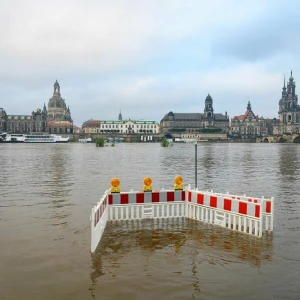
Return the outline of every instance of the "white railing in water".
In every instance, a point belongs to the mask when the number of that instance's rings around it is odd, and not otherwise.
[[[133,191],[125,193],[110,193],[108,189],[97,204],[92,210],[91,219],[91,251],[94,252],[104,232],[107,221],[154,219],[173,218],[184,217],[224,227],[233,230],[249,234],[254,236],[261,237],[264,231],[273,231],[274,199],[256,198],[251,197],[216,193],[212,191],[200,191],[189,187],[182,191],[164,190],[149,192],[141,192]]]
[[[97,246],[100,241],[105,229],[107,221],[108,221],[108,213],[109,209],[108,204],[108,198],[109,190],[106,190],[99,202],[98,202],[96,206],[93,207],[90,219],[91,223],[91,251],[94,252]]]

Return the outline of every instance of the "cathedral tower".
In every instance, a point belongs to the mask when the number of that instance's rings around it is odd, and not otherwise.
[[[209,119],[212,118],[213,120],[213,112],[214,114],[213,105],[213,100],[209,93],[205,100],[205,107],[204,111],[205,115],[205,118]]]
[[[49,100],[48,104],[47,121],[55,121],[53,122],[60,121],[68,121],[72,122],[71,115],[69,107],[67,108],[65,101],[61,96],[60,91],[60,86],[57,80],[56,80],[54,84],[54,90],[53,95]]]
[[[204,117],[204,122],[203,127],[213,127],[214,125],[214,115],[213,104],[213,100],[209,93],[205,100]]]
[[[285,78],[284,81],[284,85],[282,89],[282,96],[279,102],[279,109],[278,113],[281,124],[278,128],[277,134],[298,132],[300,128],[300,107],[298,104],[298,97],[296,94],[296,85],[293,77],[292,70],[286,86]]]

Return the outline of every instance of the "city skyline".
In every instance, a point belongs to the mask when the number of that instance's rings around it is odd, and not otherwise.
[[[296,62],[300,47],[297,42],[300,32],[299,3],[295,1],[247,1],[212,1],[208,3],[203,1],[166,1],[154,2],[141,1],[91,2],[87,7],[82,0],[75,3],[71,1],[62,2],[5,1],[1,0],[0,20],[2,39],[0,43],[1,80],[0,87],[1,98],[0,105],[9,114],[27,114],[46,103],[52,95],[53,84],[56,78],[60,83],[62,96],[69,104],[75,125],[80,126],[88,119],[116,119],[121,108],[124,119],[148,119],[160,121],[167,112],[203,112],[205,99],[208,93],[213,97],[215,110],[222,113],[228,112],[229,117],[243,114],[249,100],[255,114],[267,118],[278,118],[278,107],[284,75],[288,78],[291,69],[296,81],[300,76],[300,67]]]

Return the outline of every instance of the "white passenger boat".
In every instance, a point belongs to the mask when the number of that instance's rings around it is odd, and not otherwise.
[[[80,138],[79,137],[78,142],[83,143],[92,143],[92,138]]]
[[[7,134],[4,138],[2,142],[7,143],[66,143],[70,141],[70,137],[64,137],[53,134]]]
[[[24,142],[25,139],[23,134],[3,134],[2,136],[3,138],[2,142],[9,143],[17,143]]]

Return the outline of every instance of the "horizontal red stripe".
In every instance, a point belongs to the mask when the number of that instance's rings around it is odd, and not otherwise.
[[[172,192],[167,192],[167,202],[176,200],[174,198],[174,191],[170,191]]]
[[[136,203],[144,203],[144,193],[137,193],[136,196]]]
[[[160,200],[160,193],[158,192],[152,192],[152,202],[159,202]]]
[[[120,203],[123,204],[128,204],[129,202],[129,195],[127,194],[121,194],[120,197]]]

